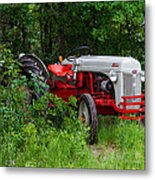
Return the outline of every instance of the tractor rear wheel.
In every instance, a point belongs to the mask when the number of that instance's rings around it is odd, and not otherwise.
[[[97,137],[98,123],[96,107],[95,103],[93,99],[90,94],[82,94],[80,99],[78,103],[78,117],[81,118],[83,124],[84,124],[90,128],[89,133],[89,135],[88,140],[89,144],[93,144],[97,143]]]
[[[49,90],[48,86],[46,85],[46,81],[47,81],[49,77],[49,73],[46,67],[42,61],[36,55],[32,54],[21,54],[19,57],[18,61],[21,63],[22,67],[21,66],[22,72],[22,74],[26,76],[28,80],[32,80],[32,84],[31,87],[27,87],[28,96],[29,100],[31,96],[31,99],[39,99],[43,94]],[[33,92],[32,94],[29,92]]]

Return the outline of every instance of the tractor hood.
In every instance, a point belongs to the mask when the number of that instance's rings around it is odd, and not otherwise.
[[[74,64],[78,62],[78,71],[90,71],[99,72],[115,70],[116,71],[130,71],[134,69],[134,70],[141,71],[141,67],[140,62],[135,59],[131,57],[127,57],[109,56],[81,56],[81,57],[73,59],[73,64]],[[62,63],[63,64],[71,64],[71,62],[70,62],[65,59]]]

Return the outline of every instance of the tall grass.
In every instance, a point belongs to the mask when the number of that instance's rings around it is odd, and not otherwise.
[[[96,152],[98,149],[98,153],[97,158],[100,163],[99,168],[108,169],[123,169],[136,170],[141,169],[142,171],[145,167],[145,131],[144,127],[137,122],[126,121],[122,121],[115,117],[103,117],[103,116],[99,118],[99,141],[97,146],[96,147]]]
[[[30,123],[26,125],[22,128],[20,133],[14,134],[7,134],[3,143],[0,150],[1,158],[0,166],[29,167],[40,167],[63,168],[83,168],[116,169],[122,169],[143,170],[145,162],[144,155],[144,128],[140,125],[136,123],[132,122],[123,122],[116,120],[115,124],[107,124],[104,117],[100,117],[99,129],[99,133],[98,135],[99,141],[97,145],[90,146],[86,144],[84,137],[76,126],[81,126],[78,121],[74,124],[70,125],[70,127],[73,132],[63,129],[48,128],[43,132],[39,132],[34,124]]]

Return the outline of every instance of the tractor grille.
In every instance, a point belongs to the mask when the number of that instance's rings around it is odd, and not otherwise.
[[[136,95],[142,94],[141,93],[141,75],[139,73],[136,78]]]
[[[124,91],[124,96],[128,96],[133,95],[133,91],[132,93],[133,90],[132,89],[133,85],[132,87],[133,83],[133,79],[132,75],[128,74],[123,74],[123,75],[124,89],[123,87]]]
[[[141,79],[140,74],[137,74],[136,79],[133,78],[132,73],[131,75],[129,74],[124,74],[123,77],[124,75],[123,79],[124,83],[124,96],[128,96],[141,95]],[[139,98],[135,98],[137,99],[132,98],[134,99],[128,99],[128,102],[139,102],[142,100]],[[127,109],[137,109],[141,106],[128,106]],[[133,84],[135,83],[136,84],[135,88],[133,88]]]

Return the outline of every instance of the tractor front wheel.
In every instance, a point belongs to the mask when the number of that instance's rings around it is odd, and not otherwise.
[[[83,94],[80,99],[78,103],[78,117],[83,121],[81,122],[90,128],[89,132],[89,136],[88,140],[89,144],[92,144],[97,143],[97,134],[98,124],[97,115],[96,106],[93,99],[90,94]]]

